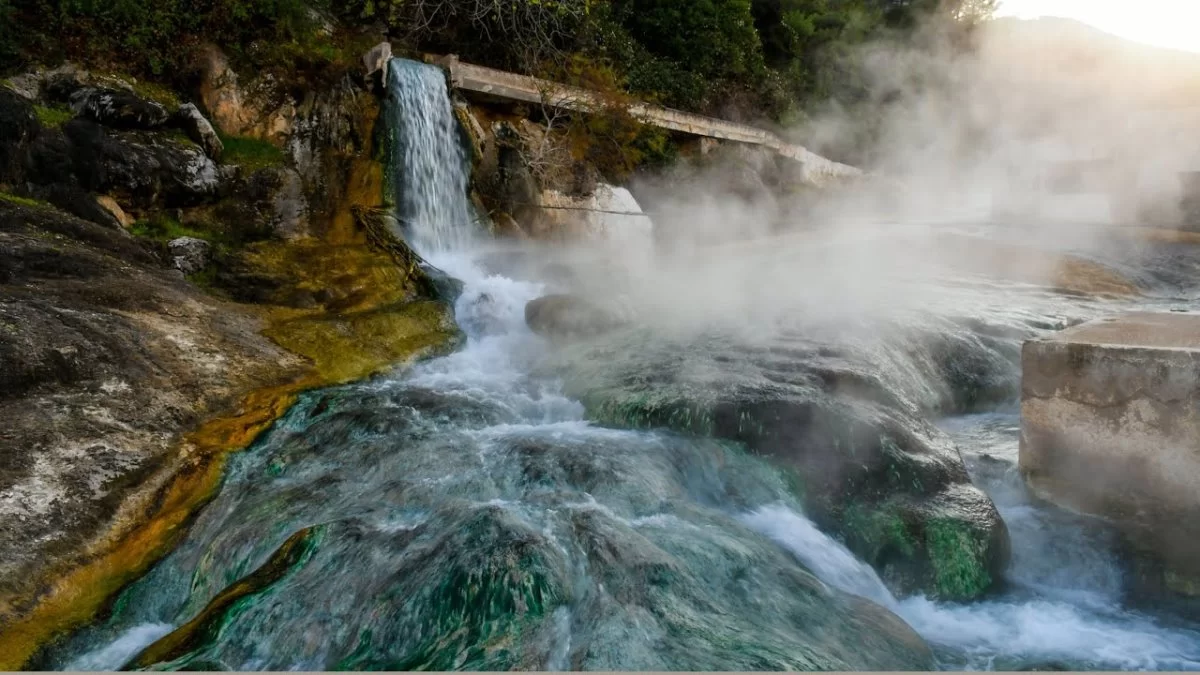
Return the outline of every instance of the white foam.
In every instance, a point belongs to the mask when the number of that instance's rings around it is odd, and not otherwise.
[[[992,601],[966,605],[952,605],[915,597],[898,601],[886,588],[876,573],[838,542],[818,530],[811,521],[782,505],[764,507],[740,517],[744,523],[782,545],[824,582],[838,589],[867,598],[893,610],[930,642],[963,652],[975,667],[985,666],[998,656],[1045,660],[1087,661],[1128,669],[1200,669],[1200,633],[1163,627],[1148,618],[1109,605],[1103,613],[1086,603],[1076,605],[1057,599],[1034,599],[1015,602]]]
[[[149,645],[173,630],[173,626],[163,623],[148,623],[138,625],[126,631],[114,641],[95,651],[84,654],[69,664],[65,670],[84,671],[111,671],[118,670]]]

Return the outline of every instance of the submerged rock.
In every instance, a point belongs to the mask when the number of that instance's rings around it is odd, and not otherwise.
[[[308,394],[255,448],[242,455],[213,504],[200,516],[187,540],[146,578],[129,588],[100,634],[123,634],[125,627],[150,622],[185,626],[136,658],[137,665],[157,669],[261,669],[397,670],[923,670],[935,667],[931,650],[909,626],[878,604],[845,593],[821,581],[792,554],[729,512],[790,498],[769,465],[725,444],[666,435],[619,432],[569,423],[539,428],[548,409],[516,410],[504,391],[431,387],[416,381],[391,380],[384,386],[352,386]],[[312,522],[325,523],[303,559],[290,558],[286,575],[278,562]],[[50,664],[65,666],[87,638],[55,645]],[[161,602],[165,588],[178,593],[176,602]]]
[[[545,296],[527,303],[525,310],[525,319],[527,324],[534,332],[546,337],[566,338],[597,335],[611,330],[626,323],[626,319],[618,313],[577,296],[559,294]]]
[[[973,485],[955,445],[852,353],[840,355],[827,348],[794,338],[763,347],[716,333],[674,342],[639,330],[628,329],[566,348],[549,359],[547,368],[567,379],[567,392],[583,401],[593,419],[611,425],[643,428],[666,427],[695,434],[737,441],[787,467],[811,517],[824,527],[839,534],[853,551],[875,567],[894,591],[905,594],[921,592],[941,599],[968,600],[985,594],[998,584],[1009,557],[1007,530],[992,502]]]

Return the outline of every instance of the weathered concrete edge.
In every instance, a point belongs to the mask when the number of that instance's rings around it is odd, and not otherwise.
[[[858,177],[864,175],[861,169],[827,159],[801,146],[788,143],[772,132],[752,126],[644,103],[635,103],[629,106],[629,113],[646,124],[678,132],[768,147],[783,156],[799,162],[804,166],[805,181],[818,183],[837,178]],[[601,105],[601,96],[596,92],[533,77],[461,62],[454,55],[440,56],[429,55],[429,60],[447,71],[453,88],[530,103],[535,103],[587,112]]]
[[[1066,389],[1052,379],[1044,369],[1031,369],[1034,359],[1062,356],[1069,359],[1071,353],[1099,349],[1115,357],[1117,365],[1136,368],[1145,364],[1132,361],[1153,361],[1164,367],[1190,367],[1200,369],[1200,351],[1181,347],[1158,347],[1139,345],[1125,345],[1096,342],[1076,342],[1050,337],[1029,339],[1023,343],[1021,353],[1021,397],[1034,399],[1063,398],[1090,405],[1108,407],[1122,404],[1138,395],[1144,398],[1166,402],[1190,398],[1200,390],[1190,378],[1184,378],[1175,384],[1184,391],[1175,391],[1174,396],[1167,396],[1141,388],[1134,389],[1129,395],[1121,397],[1114,396],[1102,401],[1097,397],[1077,398],[1073,390]]]
[[[1103,518],[1119,531],[1138,571],[1135,580],[1149,596],[1170,603],[1183,602],[1187,612],[1197,612],[1196,598],[1200,598],[1200,503],[1196,498],[1200,485],[1195,469],[1200,460],[1196,440],[1200,435],[1196,406],[1200,398],[1200,349],[1072,341],[1060,334],[1052,338],[1028,341],[1023,347],[1022,415],[1019,468],[1030,490],[1035,496],[1076,512]]]

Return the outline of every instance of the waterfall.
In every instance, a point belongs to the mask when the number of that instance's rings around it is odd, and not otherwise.
[[[406,59],[396,58],[389,63],[386,117],[393,144],[390,171],[397,215],[406,238],[423,255],[465,249],[473,236],[475,219],[468,196],[469,162],[450,100],[444,73],[440,68]]]

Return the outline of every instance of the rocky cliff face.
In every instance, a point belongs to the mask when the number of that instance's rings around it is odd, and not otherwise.
[[[29,73],[0,86],[0,359],[0,411],[7,423],[0,445],[0,667],[21,668],[46,640],[95,614],[115,590],[142,572],[170,547],[195,509],[211,496],[227,453],[247,445],[305,389],[364,377],[384,367],[452,346],[459,338],[448,303],[437,300],[419,268],[397,264],[396,250],[369,236],[356,214],[383,204],[382,166],[374,158],[373,135],[379,100],[352,75],[274,106],[252,103],[223,58],[214,57],[194,105],[142,95],[132,82],[71,68]],[[273,84],[250,78],[256,91]]]

